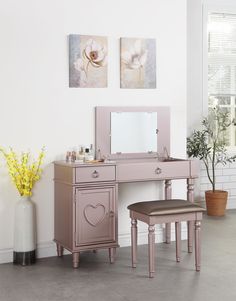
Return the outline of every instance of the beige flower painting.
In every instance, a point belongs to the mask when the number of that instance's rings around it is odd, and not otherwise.
[[[121,38],[120,41],[121,54],[120,63],[120,84],[121,88],[156,88],[156,41],[153,39],[127,38]]]
[[[72,34],[74,35],[69,35],[69,75],[69,87],[92,88],[100,88],[107,87],[107,37],[94,36],[78,35]]]

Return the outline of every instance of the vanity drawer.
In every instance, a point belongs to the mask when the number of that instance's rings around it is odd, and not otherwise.
[[[124,181],[138,181],[153,180],[157,180],[185,178],[190,176],[190,169],[188,161],[176,161],[174,162],[166,162],[144,163],[123,163],[117,165],[117,180],[121,182]]]
[[[77,167],[75,173],[75,183],[89,182],[108,181],[115,181],[115,166],[88,166],[84,167]]]

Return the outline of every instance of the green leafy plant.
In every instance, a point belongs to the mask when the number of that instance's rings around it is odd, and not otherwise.
[[[215,191],[216,179],[215,170],[218,164],[224,165],[228,162],[232,162],[236,160],[236,156],[228,156],[226,147],[227,145],[226,135],[227,129],[231,123],[229,116],[229,112],[223,110],[218,106],[209,110],[208,116],[203,119],[202,124],[202,130],[195,130],[190,137],[187,138],[187,153],[189,157],[193,157],[202,160],[206,168],[207,175],[212,187],[213,192]]]

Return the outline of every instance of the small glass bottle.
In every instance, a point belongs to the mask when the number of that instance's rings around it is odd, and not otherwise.
[[[90,161],[95,159],[95,154],[93,146],[93,144],[90,144],[90,148],[89,153]]]
[[[85,153],[84,158],[85,162],[88,161],[90,161],[89,150],[89,148],[85,148]]]
[[[83,161],[84,163],[85,154],[84,153],[84,149],[81,145],[80,150],[77,156],[77,160],[82,163]]]
[[[71,160],[72,156],[70,151],[67,151],[66,156],[66,162],[71,162]]]
[[[76,151],[72,151],[71,158],[71,162],[75,162],[76,160]]]
[[[102,150],[98,149],[96,155],[96,160],[101,161],[102,157],[101,159],[101,151]]]

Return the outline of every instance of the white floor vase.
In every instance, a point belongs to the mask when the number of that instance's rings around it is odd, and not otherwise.
[[[35,207],[33,203],[29,197],[21,197],[17,203],[15,209],[15,217],[14,238],[13,261],[14,264],[24,265],[22,266],[34,264],[36,260],[36,237],[35,214]]]

